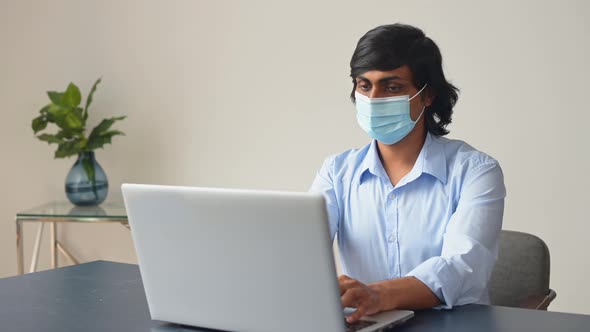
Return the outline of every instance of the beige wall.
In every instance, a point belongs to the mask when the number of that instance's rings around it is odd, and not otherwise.
[[[448,77],[462,89],[451,133],[499,159],[505,172],[508,194],[504,228],[531,232],[545,239],[552,252],[552,286],[559,294],[551,309],[590,314],[587,278],[590,273],[588,259],[590,162],[587,133],[590,114],[587,104],[590,50],[590,5],[585,1],[436,1],[324,2],[232,1],[40,1],[0,0],[0,97],[2,114],[0,184],[0,277],[15,274],[14,214],[19,210],[53,199],[64,199],[63,180],[73,160],[52,160],[53,149],[34,139],[29,122],[47,101],[43,91],[64,88],[70,80],[80,84],[85,94],[96,77],[103,76],[90,117],[95,122],[105,116],[126,114],[130,117],[118,126],[128,134],[96,154],[111,180],[111,194],[116,195],[122,182],[298,190],[306,190],[325,156],[369,141],[356,124],[349,94],[348,62],[358,37],[376,25],[399,21],[421,26],[441,47]],[[132,262],[136,260],[128,231],[120,226],[75,225],[59,230],[63,241],[83,262],[99,259]],[[26,252],[30,255],[35,228],[30,226],[26,230]],[[47,250],[42,251],[41,268],[49,267]]]

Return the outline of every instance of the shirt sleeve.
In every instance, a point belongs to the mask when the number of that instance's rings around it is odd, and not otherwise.
[[[333,178],[335,158],[333,157],[328,157],[324,162],[321,168],[317,173],[309,191],[311,192],[322,193],[325,198],[328,214],[331,239],[333,242],[336,233],[338,232],[340,215],[336,192],[334,184],[334,176]]]
[[[479,302],[484,296],[498,254],[499,236],[501,229],[506,192],[501,167],[496,163],[482,165],[469,172],[464,181],[457,207],[447,226],[443,241],[442,251],[440,256],[430,258],[411,271],[407,276],[414,276],[428,286],[437,296],[443,304],[437,308],[449,309],[454,306]]]

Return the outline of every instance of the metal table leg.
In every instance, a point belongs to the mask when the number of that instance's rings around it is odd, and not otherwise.
[[[44,223],[40,222],[38,227],[38,231],[37,234],[33,251],[33,255],[29,271],[31,273],[36,271],[38,260],[41,241],[44,227]]]
[[[50,241],[51,245],[51,267],[53,268],[57,268],[58,264],[57,258],[57,247],[56,230],[57,226],[55,222],[51,222],[50,226],[51,230],[51,237]]]
[[[78,259],[67,250],[63,244],[58,241],[57,236],[57,227],[60,222],[88,221],[97,222],[115,222],[119,223],[128,229],[130,229],[126,218],[120,217],[112,218],[108,219],[104,218],[84,217],[55,217],[49,216],[45,217],[41,216],[19,216],[18,213],[15,219],[16,233],[16,238],[17,272],[19,275],[25,273],[24,268],[24,222],[40,222],[33,251],[31,266],[31,272],[35,271],[37,267],[39,258],[39,250],[42,240],[44,228],[43,222],[50,222],[50,250],[51,268],[55,268],[59,267],[59,253],[63,254],[64,258],[68,259],[74,264],[79,264]]]
[[[20,276],[24,273],[24,267],[23,248],[22,227],[22,223],[17,217],[16,220],[16,234],[17,268],[17,272]]]
[[[60,252],[74,264],[79,264],[79,261],[58,241],[57,242],[57,247]]]

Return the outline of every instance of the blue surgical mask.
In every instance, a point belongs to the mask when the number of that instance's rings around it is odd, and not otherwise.
[[[418,95],[426,88],[425,84],[414,96],[410,97],[408,95],[382,98],[370,98],[355,91],[356,106],[357,112],[357,120],[361,128],[373,138],[382,143],[390,145],[398,142],[411,132],[417,122],[423,114],[425,106],[416,121],[413,121],[410,116],[410,105],[409,101]]]

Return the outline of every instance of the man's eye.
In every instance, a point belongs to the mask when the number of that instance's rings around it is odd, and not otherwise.
[[[358,84],[358,86],[361,90],[366,91],[368,91],[370,88],[371,87],[367,84]]]
[[[389,86],[387,88],[386,86],[386,90],[389,92],[394,93],[399,93],[401,91],[401,87],[397,86]]]

